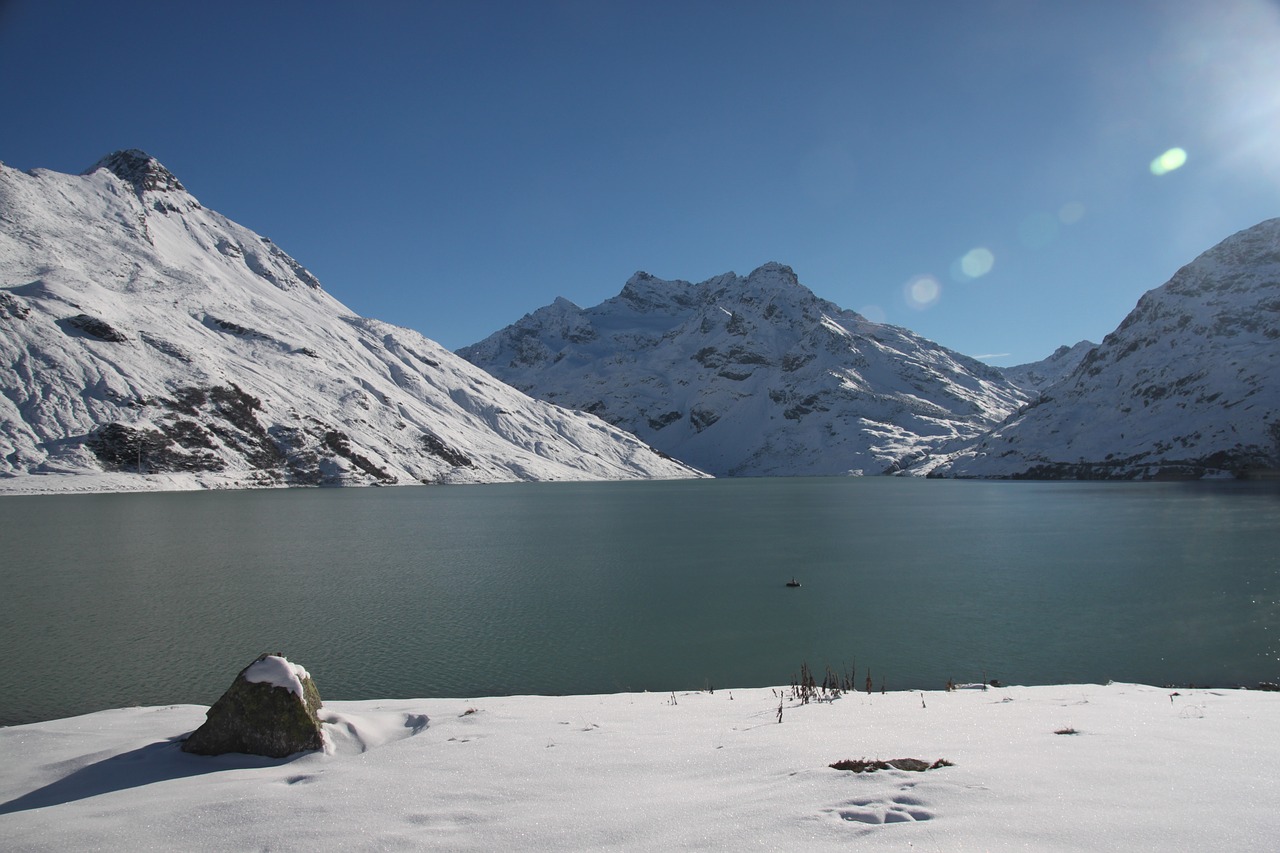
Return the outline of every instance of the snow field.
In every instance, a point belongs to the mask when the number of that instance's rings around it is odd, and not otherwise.
[[[202,722],[204,707],[133,708],[0,730],[0,833],[9,849],[450,849],[846,849],[896,850],[1271,849],[1280,821],[1273,804],[1280,780],[1280,743],[1274,738],[1280,695],[1245,691],[1182,690],[1115,684],[846,695],[835,702],[804,705],[786,701],[778,724],[779,690],[764,688],[697,693],[329,702],[323,711],[330,749],[279,761],[241,756],[206,758],[181,754],[176,741]],[[946,758],[955,765],[920,773],[892,769],[861,775],[829,768],[838,759]]]

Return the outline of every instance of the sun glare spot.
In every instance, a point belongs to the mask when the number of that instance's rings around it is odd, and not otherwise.
[[[1153,175],[1160,176],[1176,170],[1184,165],[1187,159],[1187,154],[1184,149],[1177,147],[1168,150],[1151,161],[1150,170]]]
[[[1058,216],[1059,222],[1064,225],[1070,225],[1080,221],[1085,216],[1085,209],[1084,205],[1078,202],[1070,202],[1062,205],[1059,209]]]
[[[882,324],[887,321],[887,314],[884,309],[877,305],[873,304],[869,304],[858,310],[858,313],[871,322]]]
[[[916,276],[907,281],[904,286],[904,296],[908,306],[918,310],[922,310],[931,306],[937,301],[941,294],[941,283],[932,275],[925,274]]]
[[[952,267],[953,274],[959,281],[970,281],[985,275],[990,272],[994,264],[994,254],[988,249],[984,247],[976,247],[965,254]]]

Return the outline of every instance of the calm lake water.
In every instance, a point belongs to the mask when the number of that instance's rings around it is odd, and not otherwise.
[[[1033,483],[826,478],[176,493],[2,498],[0,502],[0,724],[14,724],[136,704],[211,703],[259,652],[279,651],[310,669],[325,699],[578,693],[761,686],[788,683],[801,664],[871,673],[876,689],[943,688],[948,678],[1025,684],[1113,680],[1228,685],[1280,680],[1280,491],[1275,484]]]

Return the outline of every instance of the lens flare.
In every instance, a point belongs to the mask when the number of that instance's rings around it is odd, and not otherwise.
[[[981,245],[976,248],[970,248],[960,260],[960,273],[966,279],[981,278],[991,271],[992,266],[996,266],[996,256],[991,254],[990,249]]]
[[[909,307],[919,310],[926,309],[935,303],[941,295],[941,283],[932,275],[925,274],[913,277],[904,284],[903,288],[905,300]]]
[[[870,304],[859,308],[858,313],[871,322],[882,324],[887,322],[887,314],[885,310],[878,305]]]
[[[1184,165],[1187,159],[1187,154],[1184,149],[1177,147],[1168,150],[1151,161],[1150,170],[1153,175],[1160,176],[1176,170]]]
[[[1078,202],[1068,202],[1060,207],[1058,214],[1058,218],[1061,223],[1065,225],[1070,225],[1080,221],[1085,216],[1085,209],[1084,205]]]
[[[1162,14],[1154,24],[1164,31],[1162,41],[1173,49],[1166,54],[1144,57],[1150,68],[1158,68],[1164,78],[1157,82],[1163,96],[1144,87],[1139,97],[1154,95],[1160,112],[1145,117],[1146,125],[1180,128],[1194,140],[1196,169],[1213,168],[1215,179],[1223,178],[1253,194],[1264,186],[1273,194],[1280,185],[1280,85],[1280,5],[1274,0],[1227,0],[1221,3],[1179,4],[1178,14]],[[1152,173],[1167,174],[1171,163],[1161,163]],[[1221,185],[1221,199],[1228,198],[1225,181]]]

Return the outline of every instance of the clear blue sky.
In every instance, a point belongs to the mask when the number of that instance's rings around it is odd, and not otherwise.
[[[968,2],[604,2],[180,2],[0,0],[0,160],[13,167],[79,172],[113,149],[140,147],[164,162],[204,204],[273,239],[356,312],[416,329],[452,349],[476,341],[560,295],[587,307],[615,294],[635,270],[695,281],[780,260],[822,297],[1000,365],[1035,360],[1082,338],[1101,340],[1141,296],[1217,240],[1280,213],[1280,5],[1274,0],[972,0]],[[1175,146],[1186,151],[1185,165],[1157,177],[1149,164]]]

